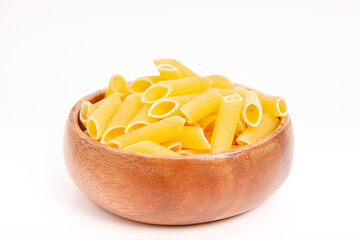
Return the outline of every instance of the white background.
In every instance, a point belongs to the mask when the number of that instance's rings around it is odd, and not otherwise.
[[[356,0],[248,1],[213,0],[151,1],[80,1],[0,0],[0,160],[0,239],[160,239],[360,239],[359,201],[360,163],[359,150],[360,118],[359,109],[360,53],[360,2]],[[62,142],[64,127],[68,112],[76,101],[85,95],[107,85],[111,74],[118,73],[131,80],[135,77],[157,73],[151,60],[164,57],[177,58],[201,75],[222,74],[236,82],[251,86],[286,99],[293,121],[295,133],[295,153],[293,169],[286,183],[267,201],[255,210],[233,218],[213,223],[184,227],[163,227],[137,223],[112,215],[94,204],[79,191],[68,175],[63,161]]]

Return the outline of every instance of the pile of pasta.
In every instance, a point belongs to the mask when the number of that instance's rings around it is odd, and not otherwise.
[[[171,59],[159,59],[154,61],[160,75],[141,77],[129,83],[121,76],[116,74],[112,76],[104,98],[96,103],[84,101],[80,110],[79,119],[86,129],[85,133],[101,143],[121,149],[144,154],[167,155],[184,155],[201,154],[221,152],[255,143],[272,133],[278,126],[280,119],[287,115],[287,108],[283,98],[275,96],[270,96],[262,92],[235,85],[225,77],[220,75],[200,76],[178,61]]]

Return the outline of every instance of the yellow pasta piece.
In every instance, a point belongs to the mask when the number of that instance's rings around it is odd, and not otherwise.
[[[152,85],[153,85],[153,82],[150,77],[141,77],[134,80],[134,81],[130,83],[129,88],[129,92],[132,93],[142,93],[146,91],[146,89]]]
[[[97,140],[98,139],[100,138],[111,119],[115,113],[118,107],[121,102],[121,100],[118,95],[114,94],[110,94],[103,102],[89,117],[87,123],[87,128],[91,137]]]
[[[172,156],[181,155],[160,145],[154,142],[150,141],[142,141],[125,147],[124,146],[124,150],[145,154],[162,155],[168,155]]]
[[[181,74],[179,70],[179,69],[174,66],[170,64],[164,63],[157,65],[160,76],[162,80],[172,80],[182,78]]]
[[[127,133],[109,141],[109,145],[117,147],[122,148],[140,141],[152,141],[159,144],[163,143],[167,141],[176,137],[181,131],[185,122],[184,118],[177,116],[171,116],[173,117],[166,118],[148,125]]]
[[[179,105],[176,101],[169,99],[161,99],[152,104],[149,110],[148,115],[150,117],[161,119],[175,114],[179,107]]]
[[[180,110],[185,116],[188,123],[193,123],[205,117],[215,111],[219,108],[223,99],[223,98],[218,92],[216,89],[210,89],[212,90],[206,92],[202,94],[196,98],[190,101],[180,108]]]
[[[125,129],[133,117],[137,114],[144,104],[141,101],[141,94],[134,94],[129,96],[128,96],[121,105],[120,105],[115,114],[108,125],[101,139],[102,142],[108,142],[108,141],[125,133]]]
[[[190,78],[185,78],[173,80],[159,82],[149,87],[144,93],[142,100],[145,103],[152,103],[163,98],[174,96],[184,95],[191,94],[200,93],[204,91],[208,88],[211,83],[211,79],[204,77],[188,77]]]
[[[216,122],[217,115],[209,115],[205,117],[198,121],[198,123],[202,129],[203,129],[205,133],[212,133],[215,125],[215,120]]]
[[[82,104],[80,111],[79,118],[81,122],[84,126],[85,127],[86,127],[87,117],[88,119],[88,114],[90,110],[90,108],[93,108],[93,104],[88,101],[84,101]]]
[[[213,88],[228,89],[234,89],[234,84],[227,79],[226,77],[219,75],[211,75],[206,77],[210,78],[212,80],[212,84],[209,86]]]
[[[258,90],[255,89],[251,90],[254,91],[258,97],[263,96],[270,96],[268,94]]]
[[[260,99],[264,114],[265,113],[269,113],[273,115],[278,117],[282,117],[286,115],[287,113],[287,107],[285,102],[283,98],[282,97],[270,96],[261,95],[259,98]]]
[[[243,99],[239,94],[235,93],[235,94],[225,97],[222,103],[215,123],[214,130],[211,141],[212,152],[218,152],[225,151],[230,149],[235,135],[237,123],[240,116],[243,104]]]
[[[247,127],[246,123],[244,121],[241,116],[240,117],[237,124],[236,131],[239,132],[243,132]]]
[[[182,77],[184,78],[198,76],[197,74],[196,74],[184,65],[178,61],[173,59],[156,59],[158,60],[154,60],[155,65],[165,64],[169,64],[176,67],[180,72]]]
[[[243,132],[238,136],[236,140],[239,145],[242,146],[254,143],[264,138],[274,131],[277,127],[279,124],[279,119],[276,117],[268,113],[264,113],[261,120],[260,124],[256,127],[249,127]]]
[[[125,129],[125,133],[127,133],[139,128],[143,127],[157,121],[157,119],[148,116],[148,113],[151,106],[150,104],[145,104],[140,110],[129,123],[127,127]]]
[[[118,95],[122,100],[125,98],[127,90],[127,84],[125,79],[120,75],[113,75],[110,80],[110,82],[108,88],[106,92],[105,97],[107,97],[112,93],[114,93]]]
[[[83,132],[88,136],[90,136],[89,132],[90,131],[86,130]]]
[[[182,95],[165,98],[168,99],[175,101],[180,105],[178,106],[182,106],[185,105],[185,104],[199,96],[201,95],[199,94],[190,94],[186,95]]]
[[[211,149],[211,146],[204,135],[203,130],[203,129],[199,127],[186,126],[185,125],[179,134],[179,135],[171,140],[177,142],[181,142],[181,144],[183,148],[202,149]]]
[[[165,147],[170,150],[177,152],[183,149],[182,148],[181,142],[172,141],[168,141],[166,142],[162,144],[160,144],[164,147]]]
[[[244,95],[244,106],[242,112],[242,117],[246,124],[250,126],[255,127],[259,125],[262,115],[263,110],[259,98],[254,91],[246,91]]]

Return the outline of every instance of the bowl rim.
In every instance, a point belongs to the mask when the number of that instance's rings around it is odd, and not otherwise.
[[[260,140],[255,143],[241,147],[220,152],[214,153],[197,154],[189,155],[170,156],[160,155],[155,155],[132,152],[106,145],[95,140],[83,132],[80,126],[79,113],[81,108],[82,102],[87,101],[91,102],[98,97],[105,94],[106,88],[101,89],[91,93],[82,98],[74,104],[69,114],[68,120],[74,131],[82,140],[86,141],[92,145],[96,145],[109,151],[113,154],[121,156],[126,155],[156,160],[157,159],[164,159],[164,158],[177,160],[182,159],[186,160],[195,159],[198,161],[200,160],[204,160],[208,161],[220,158],[223,159],[229,156],[245,153],[252,148],[256,148],[264,144],[274,138],[285,130],[289,125],[291,121],[289,113],[285,117],[280,117],[280,121],[279,125],[271,134]],[[252,90],[253,88],[238,84],[234,85],[239,86]]]

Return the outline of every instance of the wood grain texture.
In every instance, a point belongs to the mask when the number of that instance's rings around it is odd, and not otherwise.
[[[98,205],[111,212],[122,217],[145,223],[168,225],[182,225],[202,223],[226,218],[243,213],[256,207],[270,197],[283,183],[289,174],[292,164],[294,143],[292,126],[290,116],[285,117],[278,128],[269,136],[253,145],[220,153],[201,155],[167,157],[146,155],[129,152],[104,145],[92,139],[82,132],[78,117],[82,101],[87,100],[91,102],[95,102],[103,98],[106,90],[99,90],[81,99],[71,110],[67,121],[64,138],[64,150],[65,162],[70,176],[83,193]]]

